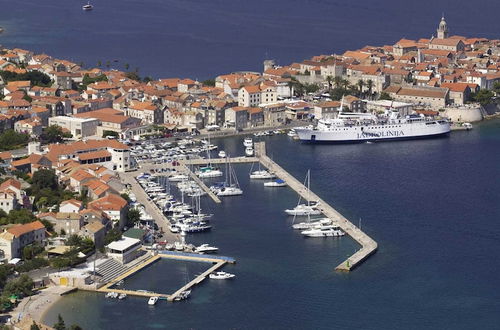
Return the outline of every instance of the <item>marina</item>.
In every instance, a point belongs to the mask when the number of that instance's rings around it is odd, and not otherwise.
[[[211,274],[217,271],[229,262],[233,264],[236,262],[233,258],[221,256],[200,256],[199,254],[165,251],[159,251],[121,275],[111,280],[103,286],[97,289],[98,292],[102,292],[107,294],[115,294],[118,299],[120,294],[124,299],[127,296],[132,296],[152,298],[156,297],[167,300],[171,302],[178,301],[178,297],[184,292],[189,291],[196,285],[200,284]],[[186,261],[208,263],[213,265],[176,291],[171,294],[167,294],[144,290],[131,290],[119,288],[116,285],[124,282],[128,277],[132,276],[153,263],[162,259],[181,260]],[[115,298],[113,295],[106,296],[108,297]]]

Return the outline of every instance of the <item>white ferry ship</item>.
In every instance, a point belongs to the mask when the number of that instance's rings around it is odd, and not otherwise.
[[[400,118],[398,112],[390,110],[385,116],[379,117],[370,113],[352,113],[340,112],[337,119],[329,119],[319,120],[317,125],[304,128],[295,128],[299,138],[302,141],[313,143],[345,143],[407,139],[429,138],[447,135],[451,130],[449,121],[445,119],[439,119],[439,120],[427,118],[422,115],[410,115]]]

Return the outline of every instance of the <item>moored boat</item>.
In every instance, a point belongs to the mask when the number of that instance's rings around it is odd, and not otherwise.
[[[267,182],[265,182],[264,185],[266,187],[285,187],[287,186],[286,182],[280,179],[276,179],[278,180]]]
[[[209,276],[210,279],[215,279],[220,280],[231,279],[235,277],[236,277],[236,275],[229,273],[221,271],[213,273],[212,272]]]
[[[151,297],[150,297],[148,301],[148,305],[152,306],[156,304],[159,299],[159,297],[155,296]]]

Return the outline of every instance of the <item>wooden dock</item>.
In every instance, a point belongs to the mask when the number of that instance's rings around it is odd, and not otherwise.
[[[316,201],[320,203],[319,207],[325,216],[337,222],[340,228],[361,245],[361,249],[337,266],[335,269],[339,271],[350,271],[358,265],[377,250],[377,243],[353,224],[346,218],[318,196],[311,191],[308,192],[305,186],[267,156],[264,142],[257,142],[255,146],[256,155],[261,164],[276,174],[279,178],[283,180],[305,200]]]

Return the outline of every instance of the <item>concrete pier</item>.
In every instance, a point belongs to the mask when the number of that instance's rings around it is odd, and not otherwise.
[[[196,174],[191,171],[189,167],[184,164],[183,163],[182,167],[182,171],[196,182],[200,188],[204,190],[212,200],[216,203],[221,203],[221,201],[217,195],[212,191],[205,184]]]
[[[261,164],[276,174],[279,178],[283,180],[305,200],[316,201],[320,203],[319,207],[325,216],[337,222],[339,226],[343,231],[354,239],[362,247],[356,253],[340,264],[335,269],[339,271],[350,271],[358,265],[377,250],[377,243],[353,224],[346,218],[318,196],[311,191],[308,192],[305,186],[267,156],[264,142],[255,143],[254,149]]]

